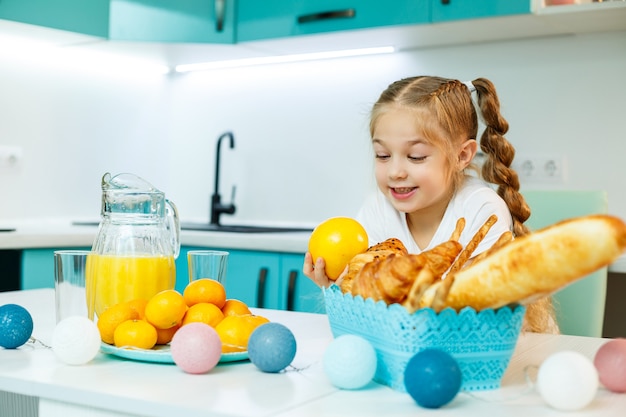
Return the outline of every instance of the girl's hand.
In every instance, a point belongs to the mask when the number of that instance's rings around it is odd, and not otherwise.
[[[314,265],[312,256],[310,252],[307,252],[305,255],[303,269],[303,273],[320,287],[328,287],[334,282],[326,276],[325,269],[325,262],[323,258],[318,258]]]

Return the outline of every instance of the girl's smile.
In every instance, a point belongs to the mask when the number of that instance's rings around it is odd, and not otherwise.
[[[404,187],[402,188],[390,188],[391,195],[393,198],[401,200],[411,198],[416,192],[418,188],[419,187]]]

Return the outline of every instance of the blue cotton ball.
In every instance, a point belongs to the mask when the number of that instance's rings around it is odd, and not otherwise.
[[[281,324],[272,322],[264,324],[256,328],[252,333],[248,341],[248,355],[251,362],[259,369],[264,372],[271,373],[275,373],[279,372],[288,366],[294,358],[296,353],[296,341],[292,332],[285,326]]]
[[[324,354],[323,361],[324,370],[327,376],[333,385],[342,389],[359,389],[370,383],[376,373],[377,361],[376,351],[367,340],[359,336],[346,334],[334,339],[327,348]]]
[[[426,349],[414,355],[407,364],[404,375],[404,382],[407,391],[416,402],[421,406],[427,408],[438,408],[452,401],[460,390],[462,380],[462,376],[460,368],[456,360],[449,354],[443,351],[436,349]]]
[[[6,304],[0,307],[0,346],[9,349],[14,349],[23,345],[30,339],[33,329],[33,321],[29,312],[22,306],[14,304]]]

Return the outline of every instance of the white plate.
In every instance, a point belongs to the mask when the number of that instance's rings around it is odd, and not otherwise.
[[[101,351],[106,354],[109,354],[128,359],[138,361],[158,363],[174,364],[169,345],[158,345],[154,348],[149,350],[136,348],[119,348],[105,343],[101,343]],[[222,354],[219,362],[222,363],[246,360],[248,359],[248,351],[243,352],[225,353]]]

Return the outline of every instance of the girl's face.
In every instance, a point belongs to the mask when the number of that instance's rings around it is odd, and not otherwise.
[[[415,113],[405,109],[393,108],[381,115],[378,120],[372,138],[375,155],[375,176],[379,188],[397,210],[407,213],[411,213],[431,208],[446,207],[452,193],[452,186],[446,156],[442,150],[436,147],[419,134],[416,125]]]

